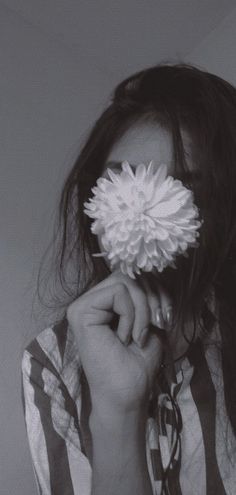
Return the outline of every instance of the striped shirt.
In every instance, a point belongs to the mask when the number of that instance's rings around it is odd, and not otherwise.
[[[206,343],[198,340],[187,357],[183,359],[180,369],[170,383],[171,396],[163,387],[157,395],[150,394],[150,406],[155,400],[157,415],[153,415],[151,406],[146,426],[146,455],[148,469],[154,495],[232,495],[236,495],[236,441],[226,414],[221,359],[219,330],[217,322]],[[89,495],[91,491],[92,468],[89,460],[86,433],[83,427],[83,371],[80,360],[76,339],[65,318],[59,323],[42,331],[24,350],[22,362],[22,396],[27,434],[37,488],[40,495]],[[178,439],[173,426],[178,419],[182,417],[182,426]],[[168,479],[164,492],[162,480],[169,465]],[[175,398],[177,409],[173,405],[171,398]]]

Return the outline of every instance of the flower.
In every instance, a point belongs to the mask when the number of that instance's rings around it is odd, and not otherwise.
[[[108,168],[107,172],[110,179],[100,177],[97,181],[97,186],[92,188],[94,196],[84,203],[84,213],[95,220],[91,226],[91,231],[99,236],[104,251],[100,253],[94,253],[93,256],[104,256],[110,264],[111,269],[119,268],[124,274],[128,274],[131,278],[135,278],[135,273],[139,274],[143,271],[149,272],[156,268],[160,273],[168,265],[176,268],[174,260],[177,255],[183,254],[188,257],[186,250],[190,247],[198,247],[196,239],[199,235],[198,229],[203,222],[198,220],[199,211],[193,200],[193,193],[183,185],[181,181],[167,175],[167,166],[162,163],[154,173],[152,160],[147,167],[143,164],[139,164],[133,172],[128,162],[124,160],[121,173],[117,174]]]

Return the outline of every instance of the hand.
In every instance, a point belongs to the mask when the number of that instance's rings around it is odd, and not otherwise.
[[[158,327],[156,315],[159,314],[158,324],[164,326],[163,313],[166,314],[167,308],[171,306],[170,298],[158,282],[158,292],[154,293],[150,286],[146,277],[135,280],[117,270],[101,282],[81,296],[68,307],[67,316],[70,325],[78,341],[80,357],[88,382],[90,390],[92,405],[105,403],[107,407],[123,412],[131,410],[137,410],[147,401],[152,387],[153,380],[159,368],[162,357],[162,340]],[[117,331],[112,330],[111,323],[115,313],[119,318]]]

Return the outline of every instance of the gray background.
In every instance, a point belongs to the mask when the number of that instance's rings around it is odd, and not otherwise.
[[[236,8],[234,0],[135,0],[47,0],[7,0],[0,3],[0,147],[1,151],[0,206],[0,274],[1,286],[0,309],[1,332],[0,359],[0,495],[35,495],[36,491],[26,436],[20,397],[20,365],[23,347],[44,327],[43,318],[32,316],[32,299],[35,288],[35,279],[41,256],[51,237],[56,206],[61,186],[83,139],[94,120],[107,103],[112,89],[117,82],[134,71],[163,60],[191,62],[218,74],[236,84],[236,59],[235,55],[236,33]]]

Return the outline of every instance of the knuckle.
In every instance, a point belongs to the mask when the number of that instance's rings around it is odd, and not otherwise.
[[[149,306],[152,311],[156,311],[157,309],[161,307],[159,299],[156,294],[152,293],[154,292],[149,292],[147,295],[147,299]]]
[[[90,314],[84,314],[83,316],[79,330],[86,329],[91,327],[91,325],[96,325],[96,318],[92,317],[94,316]]]
[[[168,294],[166,290],[161,289],[160,291],[160,295],[162,300],[164,304],[168,304],[170,303],[171,305],[171,298],[169,294]]]
[[[160,292],[161,302],[163,308],[172,308],[172,300],[170,296],[167,292]]]
[[[129,279],[128,275],[123,274],[118,268],[117,270],[115,270],[111,273],[110,277],[116,279],[118,281],[120,281],[120,283],[125,283],[123,282],[128,280],[126,279]]]
[[[138,300],[144,304],[147,309],[148,307],[148,296],[142,288],[138,285],[137,285],[135,289],[136,289],[136,296]]]
[[[117,282],[116,287],[116,293],[120,294],[118,295],[123,295],[127,296],[128,290],[125,284],[121,282]]]
[[[66,317],[69,323],[72,325],[78,320],[78,318],[80,307],[80,300],[78,299],[69,304],[69,305],[66,310]]]
[[[152,292],[152,293],[149,294],[148,297],[149,304],[156,310],[161,309],[161,304],[160,300],[158,296]]]
[[[144,309],[144,315],[145,321],[146,319],[149,323],[151,320],[151,309],[148,304],[147,304]]]
[[[136,305],[139,315],[140,313],[141,319],[148,323],[150,319],[151,314],[151,310],[148,298],[148,296],[143,289],[138,286],[137,285],[136,292]]]

